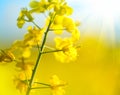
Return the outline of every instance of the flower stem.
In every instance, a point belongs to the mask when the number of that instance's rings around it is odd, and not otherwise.
[[[33,83],[40,84],[46,86],[50,86],[48,87],[52,86],[49,84],[37,82],[35,82]]]
[[[37,87],[33,88],[30,89],[40,89],[51,88],[49,87]]]
[[[48,31],[49,33],[49,29],[52,23],[55,16],[54,14],[53,19],[52,17],[47,28],[46,33],[45,31],[44,36],[42,44],[40,50],[39,48],[39,53],[37,58],[35,66],[33,70],[29,84],[27,90],[26,95],[30,95],[30,92],[32,88],[32,85],[34,78],[38,65],[41,58],[42,52],[44,48],[47,37]]]
[[[50,53],[63,51],[64,50],[54,50],[52,51],[47,51],[41,53],[43,54]]]
[[[67,30],[65,29],[49,29],[49,31],[61,30]]]
[[[32,22],[38,29],[42,29],[33,21]]]

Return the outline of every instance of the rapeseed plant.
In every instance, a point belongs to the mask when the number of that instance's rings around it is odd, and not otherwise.
[[[32,90],[44,88],[50,88],[52,91],[53,95],[62,95],[65,93],[64,88],[64,87],[67,83],[63,81],[60,80],[57,75],[53,75],[50,80],[50,83],[48,84],[35,81],[35,75],[37,71],[38,65],[39,65],[42,54],[53,53],[55,54],[56,59],[63,63],[66,63],[75,60],[77,57],[77,51],[79,47],[75,44],[79,41],[80,35],[78,28],[76,27],[79,26],[79,23],[74,21],[73,19],[69,17],[73,12],[73,9],[69,6],[67,4],[65,0],[42,0],[38,1],[34,0],[30,2],[30,9],[28,10],[27,8],[23,8],[20,13],[17,20],[17,24],[18,28],[22,28],[23,27],[25,23],[29,23],[30,22],[34,24],[33,26],[28,26],[27,31],[27,32],[22,40],[17,40],[13,43],[9,49],[3,50],[0,51],[0,62],[12,62],[12,61],[16,62],[16,66],[19,70],[19,74],[15,76],[14,81],[17,89],[21,92],[25,92],[27,94],[25,95],[30,95]],[[48,34],[51,30],[52,31],[54,32],[56,36],[58,36],[66,32],[70,33],[70,36],[68,37],[63,38],[61,37],[55,37],[55,41],[56,47],[54,50],[46,51],[44,50]],[[34,22],[34,19],[33,14],[35,14],[36,13],[38,14],[42,14],[46,13],[48,14],[46,18],[45,26],[41,27]],[[31,60],[32,52],[31,52],[33,48],[34,48],[37,47],[38,53],[36,62],[32,62]],[[19,51],[20,55],[18,56],[14,54],[15,51]],[[45,87],[38,86],[41,85]]]

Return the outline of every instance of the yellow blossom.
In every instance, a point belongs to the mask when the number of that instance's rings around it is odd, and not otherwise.
[[[67,38],[63,39],[59,38],[56,38],[55,41],[56,45],[56,49],[61,50],[63,51],[56,52],[55,55],[56,59],[64,63],[65,62],[69,62],[76,59],[77,55],[77,51],[76,47],[73,46],[73,43],[71,39]]]
[[[50,28],[53,32],[54,31],[55,34],[62,34],[63,32],[63,28],[62,24],[64,16],[56,15],[52,24]]]
[[[20,70],[19,78],[23,80],[28,79],[30,79],[32,74],[32,70],[34,65],[32,62],[26,60],[22,57],[23,58],[18,58],[20,59],[16,61],[16,66],[18,69],[19,70]]]
[[[72,32],[74,31],[76,27],[75,23],[72,18],[66,17],[64,17],[63,22],[63,27],[65,27],[67,31],[71,33]]]
[[[62,34],[63,32],[63,26],[59,24],[57,25],[55,25],[51,26],[52,30],[52,32],[53,30],[55,34]]]
[[[21,78],[19,77],[15,77],[14,82],[16,86],[16,90],[17,88],[21,93],[26,91],[28,87],[28,84],[26,80],[19,79]]]
[[[15,58],[15,57],[11,51],[4,50],[0,50],[0,62],[11,62],[16,59]]]
[[[39,2],[37,1],[31,1],[30,4],[29,4],[32,9],[29,11],[33,13],[34,12],[38,13],[42,13],[46,11],[49,6],[49,3],[45,0],[40,0]]]
[[[27,44],[23,41],[21,40],[22,41],[18,40],[16,41],[15,41],[11,47],[11,50],[14,51],[19,50],[21,54],[20,53],[20,57],[27,58],[29,58],[31,55],[31,46]]]
[[[17,25],[19,28],[22,28],[25,23],[26,22],[22,19],[20,20],[18,20]]]
[[[23,40],[19,40],[14,42],[11,48],[11,50],[18,50],[22,53],[21,54],[20,56],[24,58],[29,58],[31,55],[31,48],[35,46],[39,45],[42,39],[42,37],[44,33],[44,28],[42,29],[38,29],[37,27],[33,27],[29,26],[27,30],[28,30],[28,31],[27,35],[26,33]]]
[[[74,42],[78,41],[80,38],[80,32],[76,27],[75,29],[72,33],[71,40]]]
[[[66,92],[65,91],[63,87],[67,84],[66,83],[62,81],[55,75],[53,75],[50,80],[50,83],[52,91],[52,95],[62,95]]]
[[[56,15],[53,23],[56,24],[62,24],[63,22],[63,20],[64,16],[58,15]]]
[[[30,12],[32,13],[36,12],[34,13],[42,13],[48,10],[53,10],[53,8],[55,12],[60,15],[71,15],[73,11],[73,9],[67,5],[68,4],[64,1],[66,0],[47,0],[49,1],[45,0],[41,0],[39,1],[33,0],[35,1],[31,1],[29,5],[30,5],[31,9]]]
[[[22,56],[24,58],[29,58],[31,54],[31,52],[29,48],[25,48],[23,51]]]
[[[59,0],[56,4],[55,2],[54,9],[54,10],[57,14],[62,15],[71,15],[73,13],[73,9],[69,6],[67,4],[65,1],[66,0]]]
[[[22,71],[19,73],[19,78],[22,80],[29,80],[31,77],[32,73],[32,69],[28,70]]]
[[[15,60],[17,69],[19,72],[18,76],[14,79],[15,85],[16,83],[16,88],[21,92],[25,91],[26,95],[30,95],[31,93],[30,91],[33,89],[45,88],[49,88],[52,90],[52,94],[55,95],[62,95],[65,93],[64,88],[64,87],[66,84],[65,82],[60,80],[56,75],[53,75],[50,80],[50,84],[46,84],[39,82],[35,82],[35,75],[37,71],[37,68],[39,64],[39,62],[42,56],[40,55],[46,53],[55,52],[55,56],[58,60],[62,62],[66,62],[66,63],[76,59],[77,55],[77,50],[75,46],[74,46],[76,41],[78,41],[80,36],[79,31],[76,27],[80,24],[73,21],[73,19],[68,17],[68,15],[71,15],[73,11],[73,9],[69,6],[67,4],[65,1],[66,0],[32,0],[29,5],[30,5],[30,10],[28,10],[25,8],[22,9],[19,16],[17,20],[17,26],[20,28],[22,28],[26,21],[27,22],[31,22],[35,25],[32,27],[33,26],[29,26],[27,29],[27,33],[25,34],[23,39],[19,41],[17,41],[12,45],[11,50],[16,51],[14,52],[18,51],[17,55],[19,56],[18,59],[19,60]],[[55,34],[62,34],[64,30],[70,32],[70,36],[71,37],[62,39],[63,38],[55,38],[56,48],[56,50],[46,52],[44,49],[46,44],[47,36],[48,32],[51,31],[51,30],[55,32]],[[42,28],[33,21],[32,13],[47,13],[48,15],[48,17],[45,26]],[[11,53],[5,52],[0,53],[0,62],[4,61],[9,62],[10,62],[15,59],[14,58]],[[34,65],[30,60],[31,52],[32,48],[38,46],[38,55]],[[44,85],[43,87],[38,85],[34,87],[33,83]]]
[[[15,41],[14,42],[12,45],[10,49],[13,50],[17,49],[21,47],[23,47],[23,41],[17,40]]]
[[[61,0],[48,0],[48,2],[53,3],[57,3]]]
[[[18,18],[17,19],[17,26],[20,28],[22,28],[25,23],[25,21],[29,22],[33,21],[33,18],[30,12],[25,8],[23,8],[20,13]]]
[[[34,64],[31,62],[25,62],[25,60],[18,60],[16,66],[17,67],[24,71],[31,71],[33,67]]]
[[[27,85],[24,81],[20,80],[17,80],[17,84],[16,89],[17,89],[21,92],[26,91],[28,86]]]
[[[41,39],[42,41],[43,32],[44,34],[44,29],[39,29],[35,27],[32,28],[30,25],[28,28],[28,32],[24,37],[24,44],[26,44],[28,46],[32,46],[40,44]]]

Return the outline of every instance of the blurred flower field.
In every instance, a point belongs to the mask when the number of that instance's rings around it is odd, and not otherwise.
[[[106,0],[105,5],[102,1],[86,0],[75,0],[74,2],[71,0],[44,0],[36,1],[38,0],[14,1],[9,2],[6,0],[1,2],[2,15],[0,17],[1,22],[0,25],[0,95],[120,95],[120,57],[119,22],[119,12],[118,7],[117,0],[113,3],[112,0],[108,3],[108,1]],[[112,10],[110,8],[111,4],[116,5],[116,7]],[[104,8],[99,8],[99,3],[104,5]],[[110,13],[107,7],[109,5]],[[110,15],[106,14],[107,10]],[[28,7],[22,7],[26,5]],[[95,4],[97,6],[92,6]]]
[[[39,74],[37,75],[37,79],[42,81],[44,82],[48,82],[48,77],[55,73],[56,74],[63,78],[61,79],[67,80],[68,84],[66,88],[66,95],[71,95],[75,94],[82,95],[119,95],[120,91],[119,92],[120,86],[120,45],[112,47],[111,45],[106,45],[108,44],[98,41],[96,38],[92,37],[87,37],[81,41],[81,47],[79,53],[78,60],[75,61],[70,63],[64,64],[54,60],[56,59],[53,57],[53,54],[44,55],[42,59],[42,63],[38,70]],[[11,82],[13,77],[15,73],[15,69],[14,65],[10,63],[6,67],[3,63],[0,67],[1,73],[0,84],[0,94],[3,95],[20,95],[20,93],[14,88],[14,84],[12,83]],[[36,92],[39,94],[40,93],[44,95],[48,95],[49,92],[50,91],[46,89],[46,90]]]

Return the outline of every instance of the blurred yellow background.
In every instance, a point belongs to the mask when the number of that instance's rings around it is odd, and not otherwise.
[[[112,17],[107,17],[101,13],[96,15],[94,10],[93,12],[88,6],[88,2],[86,1],[96,1],[94,0],[67,0],[70,5],[74,8],[74,12],[72,16],[75,20],[79,20],[81,21],[81,25],[79,28],[81,32],[81,38],[79,42],[80,46],[80,50],[79,51],[77,60],[73,62],[69,63],[61,63],[55,59],[53,54],[47,54],[43,55],[42,59],[37,72],[36,77],[40,82],[48,83],[51,76],[55,74],[59,76],[60,79],[66,81],[68,84],[66,88],[66,94],[64,95],[120,95],[120,39],[119,41],[120,34],[120,22],[119,24],[120,18],[120,13]],[[0,7],[1,11],[0,20],[1,21],[0,26],[0,49],[3,49],[9,47],[14,40],[17,39],[21,39],[25,33],[27,24],[25,26],[23,29],[18,29],[16,25],[16,20],[20,11],[22,7],[27,7],[30,0],[1,0],[0,3]],[[15,62],[6,64],[0,63],[0,95],[23,95],[17,90],[16,89],[13,80],[14,77],[17,72],[15,66]],[[36,92],[33,92],[33,95],[51,95],[51,93],[49,89],[42,89],[40,90],[36,90]],[[40,26],[41,24],[42,26],[43,19],[41,19],[45,17],[41,17],[37,16],[38,17],[36,20]],[[48,41],[49,43],[51,40],[52,36],[50,37]],[[93,5],[90,6],[93,6],[95,2],[92,2]],[[101,9],[102,4],[99,8]],[[34,60],[36,60],[34,55]],[[97,0],[100,1],[104,1],[102,0]],[[109,11],[111,13],[110,8]],[[75,3],[78,2],[80,3]],[[106,13],[108,12],[103,12]]]
[[[47,83],[49,82],[49,78],[54,74],[58,75],[62,81],[63,80],[64,80],[69,83],[68,84],[66,88],[66,95],[120,95],[120,51],[120,47],[118,44],[117,46],[111,45],[97,39],[98,38],[92,37],[86,37],[83,39],[81,39],[80,43],[81,47],[79,51],[79,55],[77,60],[73,62],[69,63],[61,63],[57,61],[56,61],[53,54],[49,54],[43,55],[40,65],[37,72],[36,76],[39,81]],[[15,88],[15,86],[13,82],[13,78],[16,72],[15,65],[15,63],[11,63],[7,64],[1,64],[0,67],[0,95],[21,95]],[[37,91],[32,94],[34,95],[51,95],[50,92],[50,90],[46,89],[40,89],[42,90],[37,90]]]

